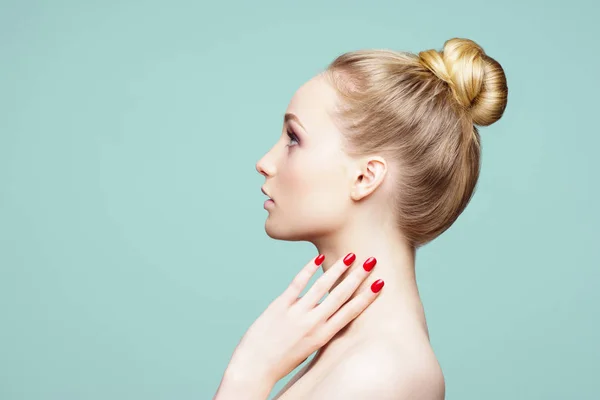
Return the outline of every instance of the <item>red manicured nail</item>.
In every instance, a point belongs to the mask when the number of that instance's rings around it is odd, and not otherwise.
[[[354,253],[349,253],[343,260],[344,264],[347,266],[349,266],[354,261],[356,257]]]
[[[379,292],[384,285],[384,281],[380,279],[376,280],[371,286],[371,290],[375,293]]]
[[[324,260],[325,258],[326,257],[322,254],[320,254],[315,260],[315,264],[318,266],[320,266]]]
[[[370,257],[364,262],[363,267],[367,272],[370,271],[375,266],[377,262],[376,258],[372,257]]]

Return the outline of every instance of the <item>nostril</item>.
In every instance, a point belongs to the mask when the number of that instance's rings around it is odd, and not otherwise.
[[[262,164],[258,163],[257,162],[256,168],[257,172],[266,177],[269,175],[265,169]]]

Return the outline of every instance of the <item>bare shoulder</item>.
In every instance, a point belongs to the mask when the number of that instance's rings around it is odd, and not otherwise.
[[[347,355],[341,363],[330,371],[320,385],[315,387],[311,397],[315,399],[336,398],[397,400],[408,399],[433,400],[443,400],[445,396],[445,383],[442,371],[438,362],[430,347],[425,345],[421,346],[404,347],[388,343],[378,342],[362,346],[360,350]]]

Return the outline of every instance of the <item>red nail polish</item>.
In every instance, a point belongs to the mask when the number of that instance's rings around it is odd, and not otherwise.
[[[370,271],[375,266],[377,262],[376,258],[372,257],[370,257],[364,262],[363,267],[367,272]]]
[[[376,280],[371,286],[371,290],[375,293],[379,292],[384,285],[384,281],[380,279]]]
[[[319,254],[317,258],[315,260],[315,264],[318,266],[320,266],[324,260],[325,258],[326,257],[322,254]]]
[[[356,257],[354,253],[349,253],[343,260],[344,264],[347,266],[349,266],[354,261]]]

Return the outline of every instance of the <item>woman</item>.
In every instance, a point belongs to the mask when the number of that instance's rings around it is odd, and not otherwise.
[[[272,303],[247,332],[234,354],[215,398],[266,399],[274,384],[318,349],[316,356],[289,381],[275,399],[444,399],[445,379],[431,346],[426,321],[415,278],[415,250],[440,235],[457,219],[472,197],[480,170],[480,136],[475,125],[486,126],[498,120],[506,109],[508,89],[503,68],[472,40],[455,38],[447,41],[442,51],[429,50],[415,54],[385,50],[361,50],[341,55],[324,71],[303,85],[295,94],[287,109],[281,138],[255,167],[267,179],[262,191],[272,198],[264,204],[269,213],[265,227],[270,238],[313,242],[321,256],[311,260],[282,295]],[[303,297],[297,297],[320,264],[325,272]],[[371,269],[387,284],[380,292],[382,283],[367,279]],[[316,303],[327,291],[332,293],[321,303]]]

